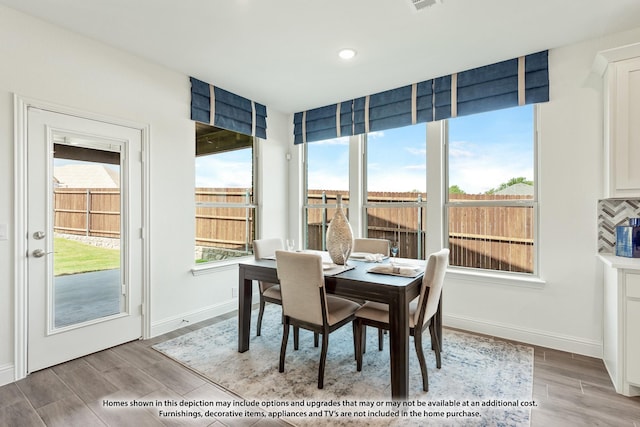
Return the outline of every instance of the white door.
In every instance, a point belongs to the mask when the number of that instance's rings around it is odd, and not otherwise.
[[[27,372],[31,372],[142,337],[142,332],[143,247],[142,240],[142,191],[141,130],[29,107],[27,118],[27,204],[28,316]]]

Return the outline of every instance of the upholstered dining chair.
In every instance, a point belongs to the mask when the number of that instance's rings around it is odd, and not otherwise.
[[[381,254],[389,257],[390,251],[390,244],[389,240],[385,239],[367,238],[355,238],[354,241],[352,252],[361,252],[375,254]]]
[[[257,336],[261,336],[261,328],[266,302],[281,305],[281,298],[280,285],[276,284],[259,281],[259,290],[260,296],[259,307],[259,311],[257,323]],[[282,239],[278,238],[266,238],[266,239],[253,240],[254,255],[255,259],[262,259],[268,257],[274,257],[276,250],[280,250],[284,248]]]
[[[441,295],[444,279],[449,258],[449,249],[443,249],[430,255],[428,259],[419,296],[410,303],[409,310],[410,335],[414,337],[414,343],[421,370],[423,382],[423,390],[428,392],[428,377],[426,363],[422,343],[422,336],[425,329],[429,328],[431,339],[431,346],[435,353],[437,369],[441,369],[441,360],[440,347],[434,325],[433,318],[437,310]],[[364,326],[368,325],[387,330],[389,329],[389,312],[388,305],[375,302],[366,302],[356,313],[356,337],[357,370],[361,372],[362,364]]]
[[[284,324],[279,364],[279,372],[284,372],[285,358],[289,333],[290,325],[309,330],[322,335],[322,343],[318,374],[318,388],[322,390],[324,383],[324,375],[329,337],[330,333],[349,323],[353,324],[354,342],[354,354],[355,352],[356,338],[354,321],[356,312],[361,306],[350,300],[331,295],[326,295],[321,254],[276,251],[277,272],[281,290]],[[296,339],[294,328],[294,340]]]

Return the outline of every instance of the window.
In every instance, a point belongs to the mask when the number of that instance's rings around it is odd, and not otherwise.
[[[305,144],[306,188],[305,207],[306,241],[304,247],[310,249],[325,250],[326,232],[329,223],[335,212],[337,195],[341,195],[345,209],[349,201],[349,137],[338,138],[314,142]],[[348,211],[346,208],[344,213],[348,215]]]
[[[195,199],[196,207],[195,255],[196,263],[218,261],[253,254],[252,244],[255,234],[256,207],[253,188],[253,137],[199,123],[196,123]]]
[[[365,237],[386,239],[397,243],[400,257],[425,259],[426,227],[426,124],[417,125],[370,133],[366,135],[365,161],[366,167],[365,183],[364,222]]]
[[[525,106],[456,118],[448,120],[448,138],[446,160],[446,184],[449,190],[446,205],[446,234],[451,255],[450,265],[455,266],[490,270],[527,273],[536,273],[536,227],[537,205],[536,174],[536,148],[534,126],[534,106]]]

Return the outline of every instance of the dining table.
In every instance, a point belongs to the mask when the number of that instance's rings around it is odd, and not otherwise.
[[[408,397],[409,383],[409,303],[419,295],[422,283],[425,261],[421,260],[404,260],[423,267],[414,275],[410,276],[374,273],[369,271],[372,266],[381,264],[358,260],[348,259],[348,268],[332,269],[330,273],[325,273],[325,287],[327,293],[352,298],[389,304],[389,342],[391,399],[396,400],[403,400]],[[249,350],[253,286],[253,280],[279,284],[275,259],[254,259],[240,261],[239,268],[238,294],[239,298],[238,351],[243,352]],[[433,320],[440,349],[442,345],[442,327],[441,298]],[[386,258],[383,263],[392,261]]]

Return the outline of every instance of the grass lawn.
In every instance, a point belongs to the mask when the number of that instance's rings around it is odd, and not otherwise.
[[[62,238],[56,237],[54,240],[54,276],[119,268],[120,266],[120,250],[101,248]]]

